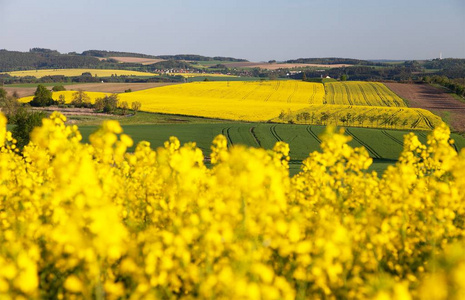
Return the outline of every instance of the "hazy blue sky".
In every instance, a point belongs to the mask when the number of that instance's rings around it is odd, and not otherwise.
[[[51,48],[63,52],[80,51],[92,49],[138,52],[157,55],[186,53],[216,56],[230,56],[247,59],[252,61],[281,60],[303,57],[327,57],[331,56],[367,59],[429,59],[438,57],[441,51],[444,57],[465,58],[465,0],[287,0],[240,0],[236,1],[206,0],[130,0],[78,1],[40,0],[0,0],[0,49],[27,51],[33,47]]]

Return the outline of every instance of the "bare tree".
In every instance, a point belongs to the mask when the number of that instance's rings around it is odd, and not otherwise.
[[[80,90],[79,90],[73,94],[73,97],[71,103],[73,105],[76,107],[91,107],[90,98],[84,91]]]
[[[139,111],[141,107],[141,103],[137,101],[133,101],[135,102],[132,102],[131,107],[135,115],[137,112],[138,111]]]
[[[127,111],[128,111],[129,107],[128,103],[126,101],[122,101],[120,104],[119,108],[121,109],[122,113],[122,115],[126,115]]]

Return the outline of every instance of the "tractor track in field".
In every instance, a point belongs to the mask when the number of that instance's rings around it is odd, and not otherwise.
[[[345,84],[343,84],[344,89],[345,88],[347,95],[347,100],[349,104],[350,105],[354,105],[354,104],[351,98],[351,95],[349,87]]]
[[[321,141],[316,133],[312,131],[314,130],[311,129],[311,126],[307,126],[306,129],[309,134],[317,141],[321,144]]]
[[[249,130],[258,146],[262,148],[261,142],[260,141],[256,135],[255,132],[255,127],[251,127]]]
[[[377,153],[373,148],[364,142],[354,134],[353,134],[347,127],[345,132],[351,136],[358,142],[368,150],[373,156],[373,158],[382,158],[382,156]]]
[[[385,130],[381,130],[382,134],[383,134],[395,142],[403,147],[403,142],[398,139],[390,134],[386,131]]]
[[[458,149],[456,144],[454,143],[456,142],[452,143],[451,145],[455,150],[457,153],[460,153],[460,150]],[[450,137],[449,142],[452,140]]]
[[[365,103],[364,105],[371,106],[373,106],[371,102],[369,101],[364,89],[363,89],[361,85],[359,85],[358,88],[359,89],[361,94],[363,98]]]
[[[234,144],[230,136],[230,131],[231,127],[226,127],[228,128],[223,128],[222,130],[222,134],[226,137],[232,147]]]
[[[269,94],[264,100],[264,102],[268,102],[269,100],[272,96],[273,95],[278,91],[280,86],[280,82],[278,81],[275,88],[274,87],[274,91]]]
[[[417,110],[417,114],[420,116],[414,121],[416,122],[413,122],[411,126],[412,128],[416,128],[419,124],[421,121],[422,120],[423,120],[421,115],[420,115],[418,111]]]
[[[295,93],[297,92],[298,86],[299,85],[295,84],[293,91],[288,97],[287,99],[287,103],[291,103],[291,100]]]
[[[434,126],[428,118],[426,117],[420,112],[419,114],[421,115],[423,119],[426,124],[430,129],[434,129]]]
[[[382,94],[378,89],[378,88],[375,83],[370,83],[370,84],[373,88],[376,93],[381,101],[382,101],[384,105],[389,107],[390,105],[389,101],[387,101],[383,96],[382,98]]]
[[[281,141],[283,141],[281,137],[277,134],[276,129],[276,125],[272,125],[270,128],[270,131],[271,133],[275,138],[278,142]]]
[[[393,121],[396,116],[397,115],[403,111],[403,109],[401,108],[392,114],[379,125],[381,125],[386,124],[384,125],[389,126],[391,121],[392,119]]]
[[[427,139],[427,135],[421,132],[419,132],[418,135],[426,139]]]
[[[316,94],[317,90],[316,92],[316,87],[313,87],[311,96],[309,100],[309,104],[313,104],[314,102],[314,101]],[[323,99],[323,104],[325,101],[325,99]]]
[[[242,98],[242,100],[245,100],[258,89],[262,86],[258,85],[257,86],[252,89],[252,90],[245,94]],[[279,81],[278,82],[279,84]]]

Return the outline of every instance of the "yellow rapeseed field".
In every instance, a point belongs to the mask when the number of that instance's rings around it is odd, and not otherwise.
[[[321,152],[312,152],[304,162],[300,173],[290,179],[288,170],[289,146],[279,141],[272,151],[235,146],[228,149],[225,136],[217,136],[212,144],[211,169],[205,166],[203,152],[193,143],[182,145],[174,137],[154,151],[147,142],[139,142],[133,154],[125,151],[133,143],[116,121],[107,121],[91,136],[89,145],[80,143],[81,136],[76,126],[65,126],[65,116],[55,113],[32,132],[31,143],[19,155],[12,134],[6,131],[6,118],[0,115],[0,299],[339,299],[463,299],[465,292],[465,150],[458,154],[450,144],[448,129],[443,123],[433,131],[424,146],[413,133],[405,136],[404,149],[397,164],[388,168],[381,178],[367,170],[372,161],[365,149],[348,147],[349,137],[329,129],[321,138]]]
[[[289,122],[305,124],[370,127],[377,128],[410,129],[430,130],[436,127],[442,121],[439,117],[426,110],[409,108],[405,106],[405,102],[381,83],[367,82],[333,82],[324,84],[289,80],[290,81],[233,81],[199,82],[161,87],[129,93],[119,94],[119,101],[126,101],[130,106],[132,102],[139,101],[142,105],[141,110],[151,112],[186,115],[231,120]],[[60,95],[64,95],[67,102],[71,101],[73,92],[65,92],[53,93],[53,97],[56,101]],[[105,93],[96,93],[88,92],[92,102],[99,97],[103,97]],[[33,97],[27,97],[19,100],[25,102],[31,101]]]
[[[375,82],[366,82],[350,81],[348,82],[331,82],[325,83],[325,103],[328,104],[354,105],[371,106],[405,107],[407,106],[403,100],[393,92],[387,88],[384,84]]]
[[[60,96],[64,96],[64,101],[65,99],[66,103],[70,103],[71,102],[76,91],[61,91],[57,92],[53,92],[52,95],[53,100],[59,101],[60,97]],[[92,103],[94,103],[96,98],[102,98],[107,95],[108,96],[112,94],[110,93],[94,92],[85,92],[86,95],[89,96],[91,104]],[[27,96],[29,97],[25,97],[18,99],[20,102],[25,103],[31,102],[34,96]]]
[[[113,75],[122,76],[122,75],[129,76],[157,76],[158,74],[153,73],[143,72],[124,70],[100,69],[42,69],[38,70],[31,70],[23,71],[7,72],[9,75],[18,77],[33,76],[37,78],[48,76],[62,75],[65,76],[79,76],[83,73],[88,72],[92,74],[92,76],[105,77],[109,77]]]
[[[197,82],[179,85],[175,85],[151,89],[130,93],[120,94],[120,100],[129,102],[140,101],[144,111],[198,116],[233,120],[256,121],[266,121],[278,116],[282,110],[296,111],[305,108],[311,103],[323,104],[324,90],[323,85],[319,83],[310,83],[298,81],[265,81],[261,82],[245,81],[219,81],[217,82]]]
[[[426,110],[417,108],[376,106],[346,105],[312,105],[302,110],[288,114],[284,113],[272,121],[277,122],[292,122],[298,124],[329,125],[338,126],[350,126],[380,128],[405,129],[410,130],[430,130],[440,125],[442,122],[441,118]]]

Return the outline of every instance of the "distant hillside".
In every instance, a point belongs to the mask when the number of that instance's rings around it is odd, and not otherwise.
[[[83,56],[87,56],[102,57],[102,58],[109,57],[131,57],[150,58],[157,59],[158,57],[156,56],[143,54],[139,53],[125,52],[112,51],[98,50],[86,50],[88,51],[83,51],[81,55]]]
[[[61,54],[55,51],[37,51],[38,48],[34,48],[29,52],[24,52],[0,50],[0,72],[14,71],[17,70],[40,69],[71,68],[96,68],[103,64],[98,58],[82,56],[77,55]]]
[[[327,57],[329,58],[301,58],[293,60],[289,60],[285,62],[288,63],[298,63],[317,64],[341,64],[362,65],[378,65],[374,63],[369,61],[347,58]]]
[[[193,66],[183,61],[213,61],[236,62],[248,62],[244,59],[238,59],[230,57],[212,57],[190,54],[168,55],[157,56],[138,53],[98,50],[88,50],[81,53],[72,52],[67,54],[63,54],[55,50],[40,48],[33,48],[28,52],[11,51],[5,50],[0,50],[0,72],[5,72],[22,70],[41,69],[87,68],[129,69],[141,71],[150,71],[154,68],[188,68]],[[111,57],[133,57],[151,59],[158,59],[169,60],[169,62],[155,65],[143,68],[141,63],[134,62],[128,63],[120,63]]]
[[[220,61],[239,62],[247,62],[248,60],[229,57],[219,57],[221,56],[211,57],[198,55],[190,54],[180,54],[176,55],[164,55],[158,56],[156,57],[160,59],[173,60],[177,60],[198,61]]]
[[[193,68],[191,64],[188,63],[183,61],[171,60],[165,60],[167,61],[163,61],[152,64],[149,67],[152,69],[195,69],[197,68]]]
[[[436,72],[437,75],[443,75],[452,78],[465,78],[465,59],[445,58],[447,59],[436,59],[429,61],[424,62],[422,66],[427,69],[434,70],[441,70]]]

